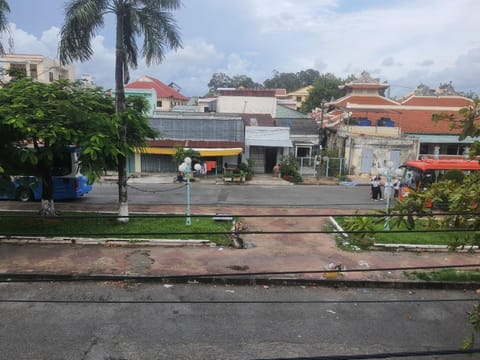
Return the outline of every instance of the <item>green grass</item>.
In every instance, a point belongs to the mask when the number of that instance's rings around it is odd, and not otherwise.
[[[395,233],[395,230],[407,230],[404,226],[402,229],[391,229],[391,232],[387,233],[375,233],[374,235],[376,243],[395,244],[414,244],[437,245],[449,245],[457,239],[461,241],[465,240],[468,236],[472,236],[474,233],[470,231],[440,232],[419,232]],[[420,223],[422,222],[417,222],[415,229],[415,231],[422,230],[428,231],[429,230]],[[375,226],[376,230],[384,231],[383,224],[379,224]]]
[[[425,226],[425,221],[417,220],[413,231],[409,232],[395,232],[401,230],[409,230],[404,226],[397,228],[391,227],[390,232],[381,232],[369,234],[368,237],[374,238],[375,243],[390,244],[400,244],[445,245],[450,245],[456,241],[461,242],[470,239],[469,243],[471,243],[474,237],[479,236],[480,232],[465,231],[433,232],[428,232],[429,229]],[[384,231],[384,224],[382,220],[380,223],[374,225],[374,231]],[[335,219],[342,227],[344,222],[345,217],[339,217]],[[420,230],[425,230],[425,232],[416,232]]]
[[[433,281],[456,282],[480,282],[480,269],[472,270],[463,270],[447,269],[443,269],[439,271],[429,272],[419,272],[415,271],[411,272],[406,272],[404,273],[407,278],[414,280],[418,279],[425,281]]]
[[[215,221],[210,217],[199,217],[191,216],[191,226],[185,226],[186,216],[131,216],[129,223],[121,223],[112,215],[89,213],[66,213],[56,217],[41,217],[33,213],[14,214],[10,213],[0,213],[0,235],[10,235],[27,236],[31,235],[42,236],[67,236],[102,238],[100,237],[125,238],[133,240],[154,238],[161,239],[203,239],[212,241],[219,245],[226,246],[230,245],[229,235],[224,234],[232,229],[232,221]]]

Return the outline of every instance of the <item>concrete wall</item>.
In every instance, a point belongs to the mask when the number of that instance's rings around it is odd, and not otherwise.
[[[217,109],[216,109],[218,113],[236,113],[259,114],[269,114],[273,117],[277,116],[276,115],[276,97],[266,97],[244,96],[222,96],[224,95],[218,97],[217,102]]]
[[[346,161],[346,166],[350,174],[355,175],[360,175],[363,173],[375,173],[378,167],[385,166],[386,162],[398,157],[398,164],[394,165],[400,165],[411,159],[417,159],[419,148],[419,142],[418,138],[411,137],[395,138],[356,136],[349,136],[345,138],[339,138],[340,144],[343,142],[344,157]]]

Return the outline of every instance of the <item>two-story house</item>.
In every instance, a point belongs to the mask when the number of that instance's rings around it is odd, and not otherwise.
[[[2,75],[2,82],[7,83],[11,80],[11,76],[8,74],[8,70],[14,70],[22,73],[33,80],[45,83],[49,83],[58,80],[66,80],[75,81],[75,67],[72,65],[61,65],[59,60],[36,54],[6,54],[0,57],[0,62],[4,72]]]
[[[149,76],[143,76],[138,79],[124,86],[126,96],[131,95],[136,95],[145,97],[150,105],[152,115],[157,112],[167,112],[172,110],[176,105],[186,105],[189,99],[177,91],[178,87],[172,82],[172,87],[165,84],[159,80]]]

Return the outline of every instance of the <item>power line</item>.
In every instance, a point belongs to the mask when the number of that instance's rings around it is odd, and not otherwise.
[[[473,264],[462,264],[452,265],[430,266],[397,267],[379,268],[335,269],[324,269],[320,270],[306,269],[294,271],[245,272],[220,273],[212,274],[193,274],[171,275],[102,275],[72,274],[68,275],[62,274],[31,274],[27,273],[21,274],[16,273],[12,274],[6,273],[0,274],[0,282],[22,282],[63,281],[136,281],[141,282],[152,281],[163,282],[167,281],[194,280],[222,278],[237,278],[252,279],[256,277],[304,274],[351,273],[356,272],[374,272],[397,271],[428,270],[450,269],[471,268],[480,268],[480,262]],[[305,279],[308,281],[313,279]]]
[[[285,358],[281,358],[277,357],[273,358],[257,358],[254,360],[345,360],[368,359],[378,359],[401,358],[413,357],[440,356],[459,355],[476,354],[480,353],[480,348],[473,349],[462,350],[454,349],[422,351],[400,352],[395,352],[371,354],[343,355],[331,355],[325,356]]]
[[[79,300],[69,299],[65,300],[45,299],[0,299],[0,303],[8,304],[9,303],[31,303],[54,304],[147,304],[235,304],[310,304],[314,304],[318,305],[323,304],[393,304],[442,303],[474,302],[478,302],[479,298],[469,298],[467,299],[404,299],[382,300],[107,300],[103,299],[99,300]]]

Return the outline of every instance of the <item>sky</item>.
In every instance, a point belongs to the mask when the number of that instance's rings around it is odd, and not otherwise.
[[[143,75],[152,76],[165,83],[176,82],[185,96],[203,96],[208,90],[208,83],[214,73],[221,72],[230,76],[247,75],[260,84],[273,76],[273,71],[293,73],[312,68],[322,73],[330,72],[341,78],[367,71],[374,77],[390,83],[390,97],[399,97],[408,93],[421,83],[435,89],[442,83],[452,83],[457,91],[480,93],[480,38],[476,14],[480,13],[480,0],[211,0],[182,0],[182,7],[172,12],[181,33],[183,48],[176,51],[168,50],[163,63],[147,67],[142,60],[137,69],[130,71],[132,81]],[[8,0],[11,10],[8,19],[10,23],[10,34],[1,34],[0,39],[8,49],[8,37],[13,37],[15,52],[21,54],[39,54],[56,58],[60,31],[64,21],[64,0]],[[114,87],[114,18],[107,18],[104,28],[99,30],[93,42],[94,54],[89,62],[75,63],[77,78],[84,74],[92,76],[96,84],[107,89]]]

